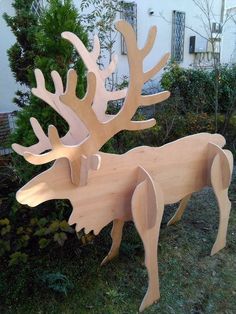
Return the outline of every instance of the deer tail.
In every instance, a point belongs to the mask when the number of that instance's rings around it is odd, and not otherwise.
[[[211,137],[211,143],[217,145],[221,148],[223,148],[225,146],[226,142],[225,138],[220,134],[219,134],[215,133],[217,134],[212,134]]]
[[[229,187],[231,180],[233,168],[233,156],[231,152],[227,150],[223,150],[217,145],[213,143],[209,143],[210,149],[210,153],[212,158],[209,159],[213,161],[212,162],[210,168],[210,177],[212,187],[219,186],[219,184],[221,189],[225,189]]]

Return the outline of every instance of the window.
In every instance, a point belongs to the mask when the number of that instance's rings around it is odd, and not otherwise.
[[[183,61],[184,53],[184,44],[185,24],[185,13],[183,12],[177,11],[173,11],[172,18],[172,59],[178,62],[179,62]]]
[[[122,19],[128,22],[133,28],[137,35],[137,4],[133,2],[122,2],[122,4],[121,19]],[[121,36],[121,53],[123,54],[127,54],[127,50],[125,44],[125,42],[123,36]]]
[[[38,16],[40,16],[40,14],[43,8],[43,0],[34,0],[32,3],[31,7],[31,11]]]
[[[213,22],[212,25],[212,33],[214,33],[221,34],[222,32],[222,25],[219,23]]]
[[[15,127],[15,112],[10,113],[6,113],[0,112],[0,156],[9,154],[12,150],[10,148],[7,140],[12,130],[13,131]]]

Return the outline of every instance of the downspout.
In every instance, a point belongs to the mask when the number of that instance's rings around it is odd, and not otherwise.
[[[221,25],[222,25],[224,21],[225,7],[225,1],[227,0],[222,0],[221,5],[221,10],[220,21]]]
[[[224,22],[225,12],[225,4],[226,0],[222,0],[221,5],[221,9],[220,20],[220,24],[221,26],[219,27],[222,27]],[[222,42],[220,42],[220,61],[221,63],[222,49]],[[223,31],[222,29],[222,33],[220,35],[220,40],[222,40]]]

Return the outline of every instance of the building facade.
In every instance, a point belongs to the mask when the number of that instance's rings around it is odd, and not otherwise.
[[[228,20],[225,24],[223,30],[222,39],[221,60],[222,63],[231,64],[235,64],[236,62],[236,1],[234,0],[228,0],[226,1],[225,12],[225,18],[226,20],[228,16]]]
[[[226,13],[233,12],[234,7],[236,7],[236,0],[216,0],[212,2],[210,24],[212,28],[210,32],[203,11],[191,0],[168,0],[164,1],[158,0],[137,0],[133,1],[127,0],[128,5],[126,7],[127,12],[123,12],[123,17],[132,23],[137,32],[137,39],[139,46],[143,46],[149,29],[153,25],[157,25],[158,31],[158,36],[153,49],[145,61],[144,67],[147,71],[165,52],[171,52],[171,58],[175,60],[183,67],[197,67],[195,66],[210,67],[213,55],[212,47],[209,42],[209,38],[216,37],[214,52],[225,63],[236,62],[236,32],[234,19],[232,19],[224,26],[223,33],[220,25],[223,25]],[[7,56],[7,49],[14,43],[15,39],[2,17],[2,13],[14,14],[10,0],[0,0],[0,25],[1,33],[5,35],[1,41],[0,50],[0,92],[1,96],[0,107],[0,112],[11,112],[17,109],[12,102],[14,94],[18,87],[11,73]],[[115,50],[119,58],[118,70],[117,77],[128,76],[128,66],[124,43],[122,41],[121,37],[118,37],[115,45]],[[34,0],[32,8],[36,15],[40,12],[39,7],[45,4],[43,0]],[[74,0],[75,5],[80,8],[81,1]],[[119,13],[117,18],[120,18]]]
[[[0,0],[0,28],[2,36],[1,35],[0,54],[0,93],[1,97],[0,102],[0,112],[11,112],[17,109],[17,107],[13,105],[12,99],[13,99],[15,92],[18,88],[18,87],[12,74],[10,68],[7,54],[7,50],[14,44],[15,38],[11,31],[7,26],[5,21],[2,16],[4,12],[10,15],[14,15],[14,11],[11,5],[11,1],[7,0]]]

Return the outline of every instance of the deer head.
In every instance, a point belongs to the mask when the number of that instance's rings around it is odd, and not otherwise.
[[[81,181],[81,174],[84,173],[84,167],[80,168],[82,164],[92,165],[92,169],[99,167],[100,162],[99,158],[95,155],[104,144],[117,133],[122,130],[140,130],[152,127],[156,123],[155,119],[140,121],[133,121],[132,119],[138,107],[145,106],[161,102],[169,97],[169,92],[166,91],[146,96],[142,95],[143,84],[147,81],[163,68],[169,58],[169,54],[165,54],[163,58],[149,71],[144,72],[143,67],[144,58],[148,55],[153,46],[156,36],[157,31],[156,27],[152,27],[149,32],[146,44],[142,49],[138,49],[135,34],[131,26],[126,21],[117,21],[116,28],[124,37],[127,48],[128,57],[130,72],[130,79],[128,88],[124,103],[119,112],[114,116],[109,116],[103,121],[99,120],[92,105],[96,96],[96,91],[98,80],[97,75],[93,72],[88,72],[88,82],[87,93],[83,99],[79,99],[76,94],[77,74],[73,69],[68,71],[66,92],[58,97],[64,108],[67,108],[68,112],[73,112],[78,119],[82,121],[89,133],[83,140],[79,140],[76,144],[70,145],[66,143],[60,138],[56,128],[51,125],[48,130],[48,137],[44,136],[50,144],[51,149],[48,153],[39,154],[28,151],[23,152],[24,158],[29,162],[36,165],[45,163],[62,158],[67,158],[70,164],[71,178],[72,182],[76,185],[85,184],[87,173]],[[79,42],[70,33],[70,36],[66,35],[74,44]],[[84,163],[86,160],[90,160],[92,155],[93,162]],[[81,51],[80,46],[76,45],[77,49]],[[85,174],[90,167],[86,166]],[[56,82],[54,74],[54,82]]]

